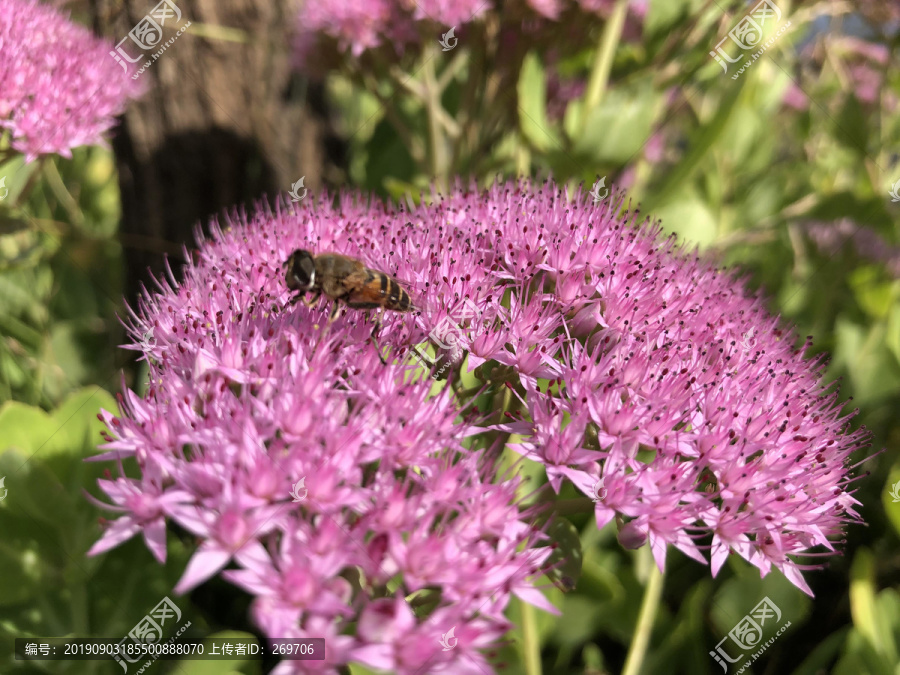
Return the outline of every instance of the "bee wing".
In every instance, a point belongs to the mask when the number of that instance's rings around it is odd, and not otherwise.
[[[402,311],[407,311],[413,308],[408,292],[400,282],[385,273],[366,268],[348,276],[344,280],[344,287],[347,291],[346,295],[342,298],[349,306],[360,309],[381,307]]]
[[[379,302],[384,295],[380,293],[381,283],[378,273],[361,266],[342,276],[339,283],[341,292],[335,294],[348,304],[362,302]]]

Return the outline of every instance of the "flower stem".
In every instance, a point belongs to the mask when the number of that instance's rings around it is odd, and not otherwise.
[[[365,73],[363,69],[352,71],[364,88],[371,92],[378,100],[384,110],[384,114],[403,142],[414,161],[424,170],[425,164],[425,152],[419,139],[405,123],[399,109],[394,102],[396,96],[386,96],[380,92],[377,80]]]
[[[55,159],[51,159],[43,164],[44,175],[51,190],[57,198],[67,213],[72,224],[78,227],[84,226],[84,219],[77,202],[66,187],[57,167]]]
[[[616,48],[620,40],[629,3],[629,0],[617,0],[616,4],[605,25],[592,68],[589,81],[584,95],[581,119],[582,132],[586,129],[591,112],[601,101],[607,85]]]
[[[526,675],[542,675],[542,668],[540,656],[540,646],[535,613],[535,609],[531,604],[520,600],[523,636],[523,651],[525,671]]]
[[[636,627],[629,650],[622,675],[639,675],[644,659],[661,597],[663,586],[663,576],[654,561],[650,566],[649,576]]]
[[[43,167],[46,162],[46,156],[40,156],[34,163],[33,168],[26,181],[25,185],[16,198],[12,205],[12,208],[17,208],[23,205],[41,173]]]
[[[426,109],[428,120],[430,154],[432,178],[443,192],[447,186],[447,163],[445,140],[440,121],[441,95],[437,82],[434,62],[436,58],[435,50],[431,49],[425,56],[425,62],[423,66],[423,82],[426,96],[424,102]]]
[[[520,139],[520,141],[517,145],[516,157],[517,169],[517,177],[526,177],[530,176],[531,170],[531,157],[529,149],[524,139]]]

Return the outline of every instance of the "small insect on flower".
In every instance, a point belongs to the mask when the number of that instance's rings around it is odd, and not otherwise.
[[[289,289],[298,293],[291,300],[291,305],[302,299],[307,292],[314,294],[307,304],[311,304],[323,294],[335,302],[332,312],[332,319],[338,311],[338,300],[355,309],[385,309],[403,312],[415,310],[408,293],[396,279],[382,272],[368,268],[361,260],[334,253],[324,253],[314,257],[309,251],[299,249],[294,251],[284,264],[286,268],[286,284]]]
[[[354,309],[385,309],[403,312],[413,311],[417,309],[412,303],[407,292],[396,279],[382,272],[368,268],[358,259],[334,253],[324,253],[314,257],[308,250],[296,249],[285,262],[287,288],[298,293],[290,300],[293,305],[311,291],[312,297],[304,303],[310,306],[323,294],[334,302],[329,320],[335,319],[341,302]],[[379,312],[371,334],[372,340],[378,350],[381,361],[386,365],[376,338],[381,324]]]

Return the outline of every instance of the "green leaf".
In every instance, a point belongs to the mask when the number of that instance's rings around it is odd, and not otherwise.
[[[836,319],[834,331],[835,338],[834,365],[840,365],[846,370],[854,389],[855,400],[860,404],[867,404],[894,394],[900,387],[900,367],[885,343],[885,326],[880,323],[870,325],[858,325],[842,315]]]
[[[723,582],[713,598],[710,614],[716,633],[723,637],[746,615],[767,596],[782,612],[781,621],[777,624],[768,622],[763,626],[765,639],[772,637],[780,626],[790,620],[793,626],[801,623],[809,613],[811,605],[810,598],[792,584],[783,574],[775,571],[760,579],[758,569],[734,555],[728,561],[729,567],[735,571],[735,576]]]
[[[711,579],[701,579],[685,589],[683,601],[679,605],[677,615],[653,632],[664,636],[658,647],[650,652],[643,671],[649,675],[664,675],[672,672],[672,663],[682,664],[680,670],[687,673],[706,672],[710,663],[710,659],[706,642],[705,609],[713,590],[713,583]]]
[[[52,250],[45,244],[47,239],[31,224],[24,218],[19,218],[0,210],[0,271],[16,268],[24,268],[31,267],[48,258],[52,254]]]
[[[892,468],[888,476],[882,492],[882,500],[887,516],[899,536],[900,534],[900,460]]]
[[[17,448],[27,456],[39,452],[42,460],[48,460],[59,454],[67,455],[81,459],[92,454],[100,439],[100,431],[106,427],[96,417],[101,408],[115,413],[118,409],[115,399],[99,386],[75,391],[50,415],[39,408],[12,401],[6,402],[0,409],[0,451],[10,448]]]
[[[58,366],[63,372],[68,383],[72,386],[82,386],[88,378],[91,359],[90,355],[81,346],[83,335],[75,321],[57,320],[52,324],[46,350],[43,355],[46,362]],[[85,315],[93,315],[93,312]]]
[[[423,185],[418,185],[389,176],[384,178],[383,185],[392,199],[399,202],[408,198],[416,205],[418,206],[422,201]]]
[[[26,164],[23,156],[17,155],[0,166],[0,178],[6,176],[5,187],[9,192],[4,197],[4,202],[12,204],[17,202],[22,191],[28,183],[32,174],[39,169],[41,163],[36,161]]]
[[[559,584],[565,590],[572,590],[576,585],[581,575],[583,560],[583,555],[579,530],[565,517],[555,517],[547,530],[547,534],[555,547],[553,552],[548,559],[547,564],[557,566],[547,575]]]
[[[97,535],[97,510],[83,498],[82,490],[95,488],[96,480],[105,468],[102,464],[84,462],[85,458],[94,454],[100,430],[105,426],[95,417],[102,406],[113,411],[117,409],[111,395],[98,388],[76,392],[51,413],[16,402],[8,402],[0,408],[0,476],[5,477],[5,488],[8,492],[0,511],[0,532],[24,527],[34,531],[22,533],[20,544],[23,548],[36,545],[46,560],[62,569],[79,557],[78,564],[83,571],[96,567],[96,561],[80,559]]]
[[[895,288],[899,285],[895,281],[885,280],[883,272],[877,267],[869,265],[852,270],[848,276],[848,281],[860,306],[872,317],[876,319],[882,319],[886,317],[892,306],[895,295]]]
[[[701,3],[697,0],[650,0],[643,26],[644,36],[652,36],[664,31],[679,23],[681,19],[690,15],[695,7],[699,7]]]
[[[741,78],[724,93],[716,108],[716,114],[697,131],[689,150],[673,170],[669,171],[658,188],[649,194],[644,204],[644,212],[653,212],[658,204],[665,202],[680,189],[683,189],[686,183],[720,138],[737,106],[743,85],[747,78]]]
[[[36,556],[33,551],[24,551],[10,545],[12,543],[6,535],[4,541],[0,541],[0,578],[2,582],[3,592],[0,596],[0,606],[17,604],[26,600],[36,592],[39,579],[39,575],[36,569],[37,565]]]
[[[67,494],[60,480],[47,466],[45,462],[40,459],[12,448],[0,453],[0,475],[5,476],[5,487],[8,492],[3,504],[4,510],[0,514],[0,522],[9,517],[15,517],[31,523],[32,527],[48,527],[58,531],[67,531],[71,525],[71,518],[76,505],[71,496]]]
[[[679,237],[690,245],[696,244],[702,248],[709,245],[715,241],[718,235],[718,224],[713,214],[704,202],[694,197],[687,197],[677,201],[670,202],[655,209],[653,217],[661,219],[663,227],[668,231],[675,232]]]
[[[890,603],[880,602],[875,596],[875,564],[873,554],[867,549],[860,549],[855,556],[851,569],[850,604],[854,627],[875,651],[890,664],[896,664],[898,660],[897,646],[892,635],[892,623],[885,610],[889,607]]]
[[[897,675],[893,664],[886,663],[878,654],[869,642],[861,635],[859,631],[853,630],[849,634],[845,644],[843,656],[830,672],[830,675]]]
[[[377,191],[384,196],[386,180],[390,177],[404,182],[411,183],[416,175],[417,168],[415,162],[404,144],[392,127],[386,120],[382,119],[376,126],[374,132],[365,147],[366,162],[365,169],[365,185],[368,189]]]
[[[59,441],[53,441],[53,436],[47,434],[52,425],[52,417],[40,408],[13,401],[7,401],[0,409],[0,450],[12,448],[18,449],[27,456],[33,453],[41,446]]]
[[[177,661],[177,672],[181,675],[233,675],[255,673],[259,672],[259,657],[249,656],[237,656],[227,660],[209,660],[181,659]],[[246,632],[231,630],[226,630],[206,636],[212,638],[235,639],[256,639],[254,635]]]
[[[833,134],[836,139],[845,146],[853,150],[860,156],[866,156],[869,142],[868,117],[858,99],[854,96],[847,96],[834,125]]]
[[[521,132],[531,145],[541,152],[560,149],[561,143],[558,134],[548,119],[546,113],[546,75],[542,62],[536,52],[532,51],[525,56],[519,78],[518,85],[519,116]]]
[[[895,303],[891,308],[887,320],[885,344],[894,356],[898,363],[900,363],[900,303]]]
[[[816,675],[827,672],[845,641],[850,631],[850,627],[844,627],[822,639],[818,643],[804,660],[798,668],[793,671],[792,675]]]
[[[623,85],[607,91],[599,105],[589,111],[583,134],[575,132],[580,128],[577,124],[580,113],[567,116],[566,123],[567,132],[576,134],[572,139],[574,153],[596,163],[622,164],[634,159],[652,133],[653,126],[663,101],[661,92],[654,89],[649,78]]]
[[[554,641],[562,645],[576,646],[584,642],[589,641],[597,629],[600,622],[600,615],[604,608],[602,603],[593,598],[578,594],[567,594],[564,598],[561,609],[563,614],[556,620]]]

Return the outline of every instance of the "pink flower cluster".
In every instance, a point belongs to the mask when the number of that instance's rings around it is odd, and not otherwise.
[[[140,531],[158,559],[164,560],[166,519],[199,536],[201,543],[176,589],[182,593],[219,572],[255,596],[254,618],[270,637],[327,637],[330,667],[352,661],[400,672],[489,672],[481,651],[503,634],[510,593],[551,610],[532,583],[551,551],[516,498],[517,481],[491,476],[492,466],[476,460],[501,432],[519,435],[510,448],[544,466],[553,490],[569,480],[595,502],[597,525],[621,519],[620,539],[633,547],[648,541],[661,568],[670,545],[718,570],[733,551],[767,574],[774,567],[808,593],[796,556],[831,551],[847,520],[858,519],[849,487],[848,456],[865,441],[865,431],[852,431],[821,379],[820,362],[806,360],[792,337],[737,280],[660,238],[659,226],[636,226],[636,214],[618,215],[619,203],[594,204],[589,195],[525,183],[498,185],[482,194],[458,189],[408,213],[346,195],[302,202],[296,209],[238,219],[200,244],[198,261],[187,268],[184,283],[167,282],[145,298],[131,328],[149,358],[151,383],[145,399],[127,391],[119,418],[103,413],[111,434],[104,459],[135,458],[141,476],[100,482],[120,515],[91,552],[107,551]],[[345,310],[329,324],[330,303],[288,305],[281,265],[295,247],[348,254],[407,283],[419,314],[386,313],[377,341],[392,353],[382,365],[365,311]],[[485,377],[485,386],[512,389],[509,419],[493,426],[466,416],[466,395],[450,385],[436,386],[408,349],[429,342],[429,335],[468,353],[464,367]],[[453,627],[458,647],[445,650],[440,640]]]
[[[94,36],[85,28],[73,23],[57,10],[33,0],[5,0],[0,15],[0,126],[12,134],[12,147],[30,161],[42,154],[70,155],[71,149],[78,146],[101,143],[103,133],[113,126],[115,117],[123,112],[129,100],[140,93],[139,85],[123,75],[120,68],[109,55],[110,45]]]
[[[418,33],[417,23],[428,22],[427,32],[437,40],[442,31],[435,32],[434,25],[444,29],[457,28],[481,18],[497,9],[491,0],[419,0],[412,2],[389,0],[335,0],[326,3],[307,2],[303,4],[298,16],[295,49],[298,65],[302,67],[316,58],[317,36],[322,35],[335,39],[342,50],[350,50],[354,56],[358,56],[368,49],[387,43],[416,42]],[[558,20],[566,9],[604,16],[609,14],[615,4],[613,0],[529,0],[518,3],[504,3],[504,16],[510,16],[533,23],[535,19]],[[638,22],[643,20],[648,8],[648,0],[633,0],[629,9]]]

